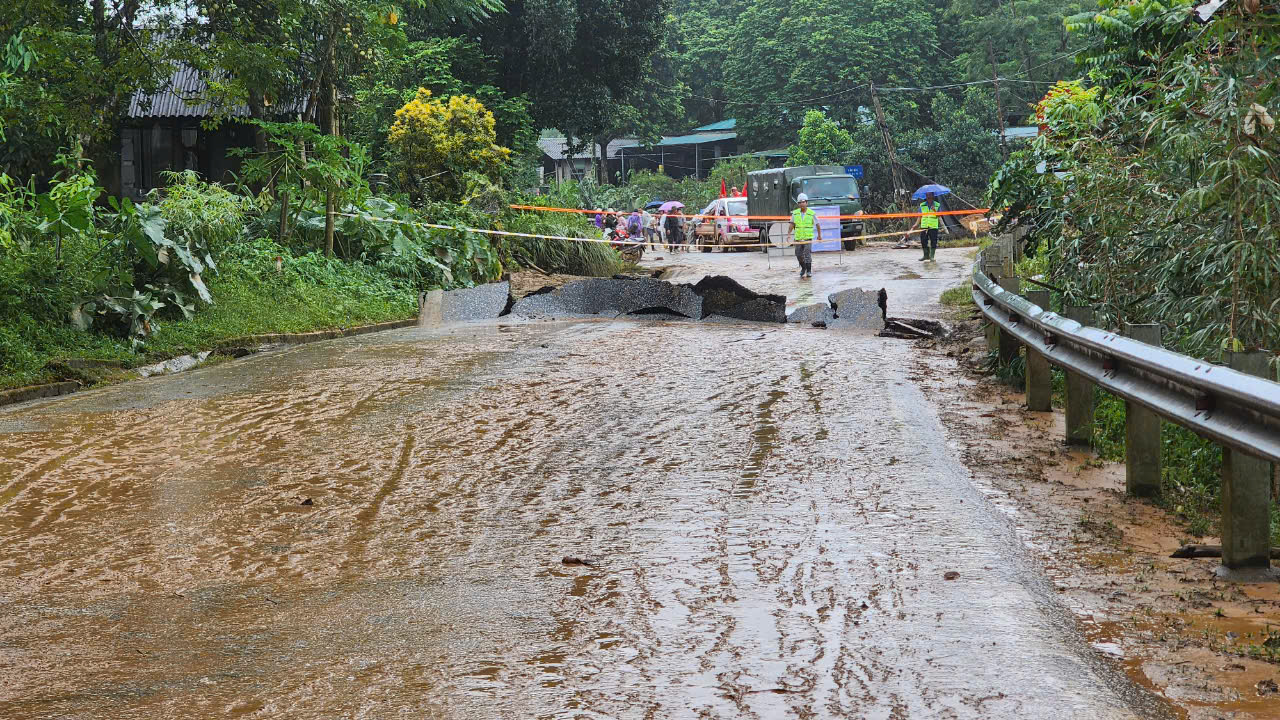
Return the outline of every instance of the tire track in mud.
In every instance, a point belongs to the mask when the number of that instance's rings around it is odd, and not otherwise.
[[[277,363],[288,375],[262,380],[262,387],[129,412],[191,428],[157,433],[187,468],[210,452],[208,476],[160,472],[141,484],[151,493],[135,526],[124,521],[133,507],[103,508],[104,522],[52,523],[44,534],[84,549],[88,532],[120,528],[82,572],[140,572],[172,555],[185,567],[161,569],[158,585],[177,594],[122,590],[117,596],[128,611],[87,607],[70,580],[37,597],[6,569],[0,597],[15,597],[6,639],[33,657],[57,658],[73,637],[85,638],[94,658],[75,673],[45,664],[20,680],[0,666],[0,678],[48,689],[53,715],[216,715],[232,707],[306,719],[377,714],[391,706],[431,717],[983,717],[1005,709],[1035,720],[1056,717],[1035,702],[1076,702],[1092,717],[1123,717],[1048,641],[1015,571],[995,571],[1003,552],[946,452],[920,446],[938,421],[899,381],[908,346],[797,329],[773,332],[765,342],[731,342],[743,329],[657,322],[463,329],[446,340],[406,331],[395,341],[352,340],[253,365],[263,374]],[[95,459],[115,473],[162,471],[164,454],[121,432],[116,457]],[[1034,672],[1062,671],[1071,692],[1049,690]],[[973,641],[986,631],[1015,648],[1002,654]],[[963,581],[944,585],[940,570],[960,568]],[[316,505],[301,509],[292,494],[315,493]],[[44,479],[65,483],[67,469],[53,469]],[[563,565],[564,556],[589,558],[593,565]],[[32,622],[36,599],[51,611]],[[112,701],[90,691],[115,685]]]

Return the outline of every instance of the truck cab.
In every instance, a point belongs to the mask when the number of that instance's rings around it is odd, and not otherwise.
[[[861,192],[857,180],[844,172],[843,166],[815,166],[811,165],[756,171],[748,174],[748,197],[753,216],[789,216],[797,205],[796,198],[801,192],[807,195],[810,207],[837,206],[841,216],[862,215]],[[863,223],[859,220],[848,218],[841,221],[841,235],[845,249],[853,249],[857,237],[863,233]],[[754,220],[750,224],[761,232],[761,237],[777,237],[769,233],[770,225],[780,221]]]

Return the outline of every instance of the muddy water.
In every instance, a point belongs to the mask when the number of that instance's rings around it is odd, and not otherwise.
[[[545,718],[574,717],[1122,718],[1159,716],[1164,710],[1083,642],[1001,514],[988,506],[941,437],[937,416],[905,374],[910,344],[807,330],[649,322],[588,322],[396,332],[325,343],[0,412],[0,718],[286,717]],[[595,566],[562,565],[563,556],[588,558]]]

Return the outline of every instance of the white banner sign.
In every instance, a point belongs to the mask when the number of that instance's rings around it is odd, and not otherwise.
[[[840,211],[839,206],[819,206],[812,208],[816,216],[816,224],[821,230],[822,242],[815,242],[811,249],[816,252],[827,251],[839,251],[841,247],[841,230],[839,217]]]

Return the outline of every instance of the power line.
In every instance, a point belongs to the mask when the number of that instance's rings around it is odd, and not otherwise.
[[[820,96],[791,101],[740,101],[724,100],[690,92],[689,97],[697,98],[714,104],[755,107],[776,106],[791,106],[811,104],[815,102],[844,96],[870,87],[869,83],[854,86],[838,92]],[[929,86],[877,87],[877,90],[887,92],[913,92],[942,90],[1004,82],[1029,84],[1052,85],[1058,81],[1046,81],[1021,78],[1001,78]],[[1066,53],[1019,73],[1021,75],[1028,75],[1032,72],[1065,59],[1073,57],[1100,45],[1102,41],[1098,41],[1078,50]]]

